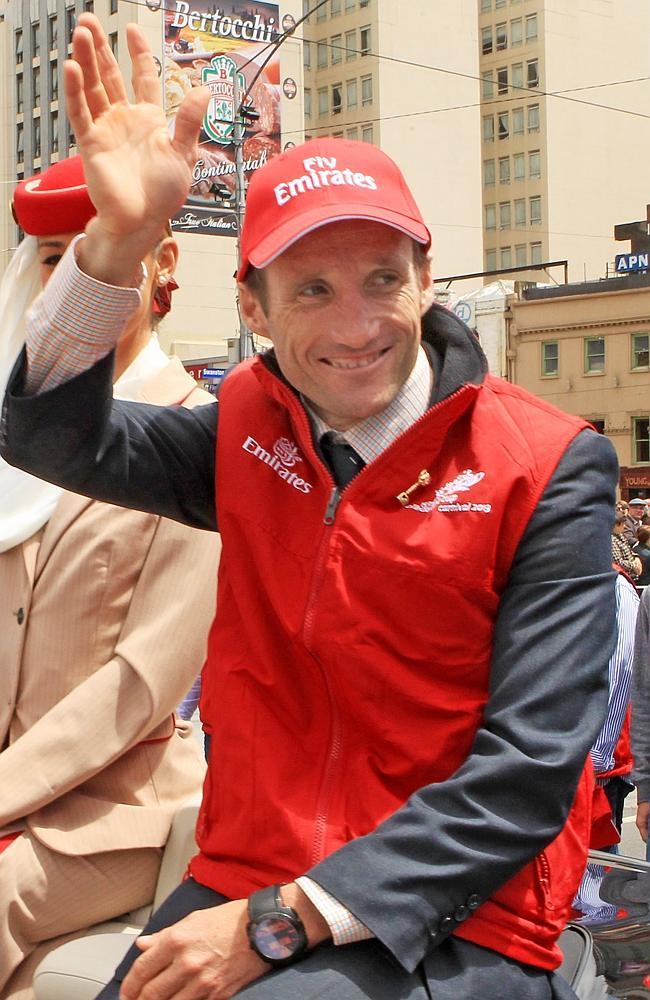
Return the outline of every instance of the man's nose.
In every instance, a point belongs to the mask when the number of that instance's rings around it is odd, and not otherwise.
[[[340,343],[351,348],[357,348],[365,347],[375,339],[379,333],[381,326],[380,318],[376,306],[360,295],[349,295],[342,301],[339,313],[339,321],[333,338]]]

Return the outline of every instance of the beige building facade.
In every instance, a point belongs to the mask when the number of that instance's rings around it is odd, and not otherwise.
[[[642,273],[594,282],[548,288],[526,289],[510,300],[507,352],[509,379],[567,412],[584,417],[610,438],[616,449],[621,470],[620,488],[623,498],[650,497],[650,274]]]
[[[482,270],[480,128],[477,0],[328,0],[304,25],[305,136],[314,137],[330,135],[376,143],[400,164],[433,236],[433,273],[442,276]],[[303,9],[314,7],[314,0],[305,0]]]
[[[630,0],[477,0],[479,6],[484,249],[484,264],[487,271],[555,260],[569,260],[569,281],[586,280],[603,275],[618,250],[612,236],[614,221],[636,218],[637,207],[648,200],[647,172],[644,167],[650,154],[650,82],[647,71],[647,40],[650,35],[650,6]]]

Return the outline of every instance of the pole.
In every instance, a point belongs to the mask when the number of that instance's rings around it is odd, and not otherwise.
[[[245,211],[245,202],[246,194],[243,155],[244,121],[241,104],[244,94],[240,93],[239,78],[239,72],[236,67],[233,77],[234,135],[236,177],[235,194],[236,200],[235,209],[237,220],[238,233],[237,240],[237,258],[239,263],[241,250],[241,235]],[[239,312],[239,347],[238,356],[240,361],[252,356],[252,335]]]

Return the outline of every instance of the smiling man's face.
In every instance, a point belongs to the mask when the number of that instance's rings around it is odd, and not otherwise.
[[[241,308],[251,329],[272,341],[279,366],[287,380],[305,397],[328,425],[341,431],[383,410],[394,398],[414,367],[421,336],[420,320],[427,301],[426,292],[431,282],[428,264],[417,265],[413,240],[400,232],[380,223],[353,220],[329,224],[303,237],[264,269],[264,307],[249,286],[240,286]]]

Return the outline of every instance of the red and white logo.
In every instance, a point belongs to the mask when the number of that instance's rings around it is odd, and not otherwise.
[[[288,467],[292,467],[298,462],[302,461],[298,450],[295,444],[286,438],[282,437],[276,441],[273,447],[273,452],[282,463]]]

